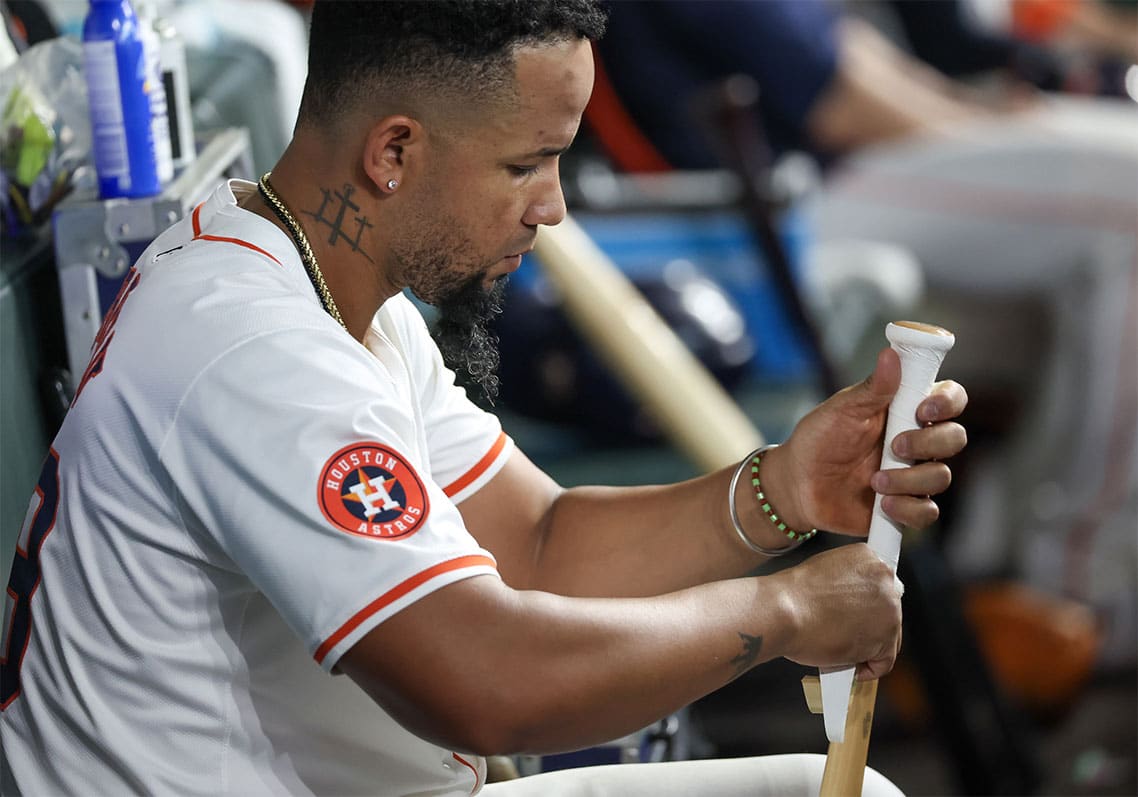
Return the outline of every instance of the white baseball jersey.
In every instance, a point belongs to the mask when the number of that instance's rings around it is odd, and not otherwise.
[[[420,598],[462,578],[497,575],[496,562],[467,532],[455,505],[494,477],[513,449],[496,419],[471,404],[445,367],[417,309],[402,295],[382,305],[362,347],[323,311],[289,237],[265,219],[236,207],[234,193],[255,190],[251,184],[233,180],[154,242],[131,271],[95,342],[91,364],[44,466],[23,527],[8,589],[0,725],[4,793],[51,794],[469,794],[480,789],[485,770],[482,759],[427,743],[404,730],[346,677],[330,674],[340,656],[373,627]]]

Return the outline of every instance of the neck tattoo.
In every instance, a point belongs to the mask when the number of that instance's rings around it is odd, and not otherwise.
[[[267,172],[260,179],[258,183],[259,192],[290,233],[298,249],[303,265],[325,311],[347,331],[346,325],[328,287],[308,239],[299,224],[272,187],[269,178],[271,173]]]

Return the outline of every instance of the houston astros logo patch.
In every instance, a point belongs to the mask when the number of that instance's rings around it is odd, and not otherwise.
[[[392,539],[407,537],[419,529],[428,514],[429,506],[425,487],[416,473],[401,455],[378,443],[357,443],[342,449],[329,459],[322,470],[317,499],[324,516],[338,528],[350,533],[369,538]]]

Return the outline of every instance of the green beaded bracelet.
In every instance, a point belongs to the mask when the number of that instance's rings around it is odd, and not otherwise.
[[[753,551],[768,556],[778,556],[793,550],[806,541],[816,535],[817,529],[806,532],[800,532],[789,529],[778,517],[762,492],[758,474],[762,456],[767,451],[776,446],[772,444],[757,449],[741,461],[734,473],[729,486],[729,506],[731,519],[737,534],[746,546]],[[791,540],[791,544],[783,548],[769,549],[759,545],[751,540],[743,530],[738,514],[735,498],[736,487],[741,476],[748,463],[751,463],[752,481],[762,512]]]
[[[791,540],[800,544],[813,537],[817,534],[817,529],[812,529],[807,532],[797,531],[789,528],[774,511],[771,504],[763,492],[759,476],[759,471],[762,458],[766,451],[776,446],[771,445],[759,449],[751,457],[751,482],[761,509],[773,524]]]

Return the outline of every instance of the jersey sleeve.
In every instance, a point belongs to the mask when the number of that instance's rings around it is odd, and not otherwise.
[[[387,334],[399,336],[401,347],[406,353],[423,419],[432,474],[447,496],[457,504],[474,494],[497,474],[513,452],[514,443],[503,431],[499,419],[472,402],[463,388],[455,384],[455,373],[445,365],[422,316],[410,301],[401,296],[391,301],[390,317],[377,320]]]
[[[180,495],[188,528],[208,537],[274,606],[323,668],[330,670],[342,654],[371,628],[436,589],[473,575],[497,574],[495,561],[466,530],[456,506],[432,477],[415,432],[414,411],[398,388],[398,380],[363,348],[335,331],[307,329],[267,333],[227,351],[205,370],[184,398],[160,457]]]

